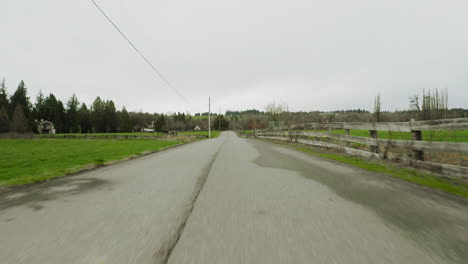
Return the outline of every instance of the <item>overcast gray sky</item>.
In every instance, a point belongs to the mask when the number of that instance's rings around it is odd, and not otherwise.
[[[409,95],[421,92],[423,88],[448,88],[450,107],[468,107],[468,0],[397,0],[387,1],[365,0],[340,0],[324,1],[302,0],[237,0],[233,1],[209,0],[97,0],[127,35],[189,101],[189,106],[173,91],[156,78],[148,67],[88,0],[0,0],[0,77],[5,77],[11,93],[23,78],[33,99],[41,89],[44,93],[52,93],[65,102],[75,92],[80,100],[90,104],[96,96],[113,100],[119,108],[124,105],[130,110],[157,112],[189,111],[193,113],[207,110],[207,96],[214,97],[214,110],[262,108],[269,102],[280,101],[287,103],[291,110],[325,110],[372,107],[374,97],[380,92],[382,97],[382,108],[391,110],[407,108]]]

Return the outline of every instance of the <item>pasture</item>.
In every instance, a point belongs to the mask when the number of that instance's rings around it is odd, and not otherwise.
[[[99,139],[95,140],[43,139],[37,139],[33,140],[0,140],[0,186],[5,186],[18,185],[37,182],[49,179],[78,171],[84,168],[97,166],[147,152],[160,150],[183,143],[179,141],[146,139],[128,140],[107,140]]]

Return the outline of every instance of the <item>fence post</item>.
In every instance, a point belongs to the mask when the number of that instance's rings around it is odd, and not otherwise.
[[[414,158],[417,160],[423,161],[424,159],[424,152],[421,150],[417,150],[413,149]],[[422,131],[418,130],[412,130],[411,133],[412,131],[413,140],[416,141],[421,141],[422,139]]]
[[[379,147],[377,141],[375,144],[371,145],[370,146],[370,151],[374,153],[379,153]],[[378,135],[377,130],[369,130],[370,135],[370,139],[371,138],[377,139],[378,137]]]
[[[349,136],[350,134],[350,130],[349,129],[345,129],[345,135]]]

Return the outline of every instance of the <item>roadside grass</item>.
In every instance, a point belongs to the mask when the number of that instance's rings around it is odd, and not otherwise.
[[[191,117],[195,120],[208,120],[208,116],[193,116]]]
[[[376,163],[362,159],[362,158],[346,156],[333,153],[327,153],[316,151],[310,148],[294,146],[295,149],[325,158],[348,164],[367,170],[382,173],[386,175],[401,179],[421,185],[437,189],[450,193],[468,198],[468,183],[458,180],[438,177],[430,172],[415,170],[417,169],[406,168],[400,167],[395,165]]]
[[[112,161],[120,160],[131,156],[138,155],[148,151],[156,151],[180,144],[180,141],[159,140],[149,139],[127,140],[104,140],[100,139],[96,140],[40,139],[34,140],[0,140],[0,186],[11,186],[32,183],[49,179],[78,171],[89,166],[93,166],[102,165]]]
[[[422,137],[424,141],[434,141],[457,142],[468,142],[468,130],[450,130],[452,131],[444,130],[439,131],[422,131]],[[412,140],[412,134],[409,132],[380,131],[379,131],[378,132],[378,137],[384,139]],[[368,130],[350,130],[350,135],[353,136],[366,137],[370,137]],[[340,134],[345,134],[345,129],[334,129],[331,133]],[[327,130],[316,130],[316,132],[327,132]],[[312,132],[315,130],[307,130]]]
[[[52,137],[61,138],[73,136],[77,138],[83,137],[90,137],[105,138],[108,136],[147,136],[152,137],[163,136],[167,135],[164,133],[160,133],[140,132],[132,132],[128,133],[90,133],[86,134],[74,133],[52,134],[37,135],[38,137],[43,138],[48,138]],[[204,136],[208,137],[208,131],[177,131],[178,135],[188,136],[192,135],[199,136]],[[221,132],[219,131],[211,131],[212,138],[218,137]]]
[[[58,137],[58,138],[66,136],[84,137],[91,136],[99,137],[114,136],[155,136],[166,135],[162,133],[137,132],[130,132],[128,133],[86,133],[88,134],[82,133],[71,133],[51,134],[39,134],[36,136],[41,137]]]
[[[208,131],[180,131],[179,130],[178,135],[189,135],[204,136],[208,137]],[[221,133],[221,131],[211,131],[211,137],[214,138],[218,137]]]

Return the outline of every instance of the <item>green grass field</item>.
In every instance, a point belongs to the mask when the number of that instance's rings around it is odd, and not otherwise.
[[[457,131],[423,131],[422,136],[424,141],[435,141],[458,142],[468,142],[468,130],[461,130]],[[378,131],[378,137],[384,139],[391,139],[412,140],[412,134],[409,132],[396,132],[382,131]],[[370,137],[368,130],[350,130],[350,135],[355,136],[366,137]],[[332,133],[341,134],[345,134],[345,130],[341,129],[332,130]],[[317,130],[317,132],[327,132],[327,130]],[[307,130],[312,132],[314,130]]]
[[[147,139],[129,140],[99,140],[37,139],[35,140],[0,140],[0,186],[5,186],[18,185],[36,182],[60,176],[77,171],[89,165],[100,165],[112,161],[120,160],[130,156],[137,155],[147,151],[156,151],[182,143],[177,141]]]
[[[153,136],[164,135],[166,134],[159,133],[139,132],[130,132],[128,133],[92,133],[86,134],[74,133],[54,134],[39,134],[36,136],[41,137],[56,137],[73,136],[80,137],[93,136],[97,137],[116,136]]]
[[[208,136],[208,131],[181,131],[177,133],[179,134],[177,135],[191,135],[204,136]],[[221,133],[220,131],[211,131],[211,137],[214,138],[218,137]]]
[[[77,138],[84,137],[88,137],[90,136],[100,138],[105,138],[108,136],[146,136],[153,137],[160,136],[164,136],[167,134],[161,133],[138,132],[132,132],[130,133],[91,133],[87,134],[73,133],[57,134],[53,134],[37,135],[38,137],[45,138],[55,137],[60,138],[72,136],[74,136]],[[208,136],[208,131],[180,131],[179,130],[178,135],[183,135],[190,136],[188,135]],[[214,138],[219,136],[220,135],[220,131],[212,131],[212,137]]]

